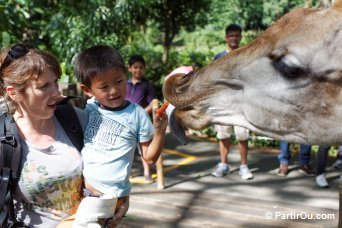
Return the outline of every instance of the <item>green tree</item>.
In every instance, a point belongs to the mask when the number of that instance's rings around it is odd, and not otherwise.
[[[30,43],[42,49],[47,50],[58,56],[67,75],[73,74],[72,62],[76,54],[87,47],[98,44],[106,44],[114,46],[120,49],[126,42],[132,31],[133,31],[146,21],[145,13],[143,9],[147,8],[146,1],[136,0],[117,1],[95,0],[88,1],[66,0],[48,0],[44,1],[34,0],[0,0],[0,18],[3,23],[0,23],[0,28],[2,32],[0,38],[1,46],[16,42],[25,42]]]
[[[155,25],[163,34],[162,43],[164,50],[162,60],[164,64],[168,62],[170,50],[174,39],[176,35],[178,35],[182,28],[187,31],[194,31],[197,26],[204,26],[208,20],[207,13],[210,8],[210,0],[156,0],[151,2],[151,7],[148,16],[154,26]]]
[[[319,0],[247,0],[243,1],[237,0],[214,0],[212,6],[211,11],[211,22],[212,22],[223,27],[227,25],[230,22],[239,24],[244,27],[245,30],[264,30],[271,25],[271,23],[294,8],[303,7],[319,6],[320,2]]]

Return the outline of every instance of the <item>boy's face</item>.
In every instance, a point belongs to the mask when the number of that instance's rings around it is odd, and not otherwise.
[[[117,108],[125,104],[126,90],[126,79],[125,75],[122,70],[118,69],[110,69],[98,75],[94,76],[91,80],[91,84],[90,88],[82,84],[81,85],[82,90],[90,97],[95,96],[96,100],[101,104],[101,107]]]
[[[225,39],[229,47],[233,50],[238,48],[242,37],[240,31],[231,31],[226,34]]]
[[[145,71],[145,65],[143,63],[139,62],[136,62],[130,66],[129,67],[129,72],[131,73],[132,77],[138,80],[141,80],[143,78]]]

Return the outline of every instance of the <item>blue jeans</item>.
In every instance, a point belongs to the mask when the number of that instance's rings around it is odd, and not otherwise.
[[[317,159],[316,170],[316,175],[320,175],[324,173],[325,173],[325,169],[327,162],[328,153],[330,149],[330,146],[319,146],[319,148],[317,154],[316,161]]]
[[[325,169],[327,164],[328,153],[330,149],[330,146],[319,146],[319,147],[316,160],[317,160],[316,169],[316,175],[319,175],[325,173]],[[342,146],[339,146],[339,152],[337,156],[337,159],[342,159]]]
[[[280,143],[280,147],[281,151],[279,155],[278,154],[278,159],[280,163],[288,164],[291,158],[290,148],[289,150],[290,143],[285,141],[281,141]],[[310,161],[311,153],[311,145],[304,144],[300,144],[299,161],[300,165],[308,165]]]

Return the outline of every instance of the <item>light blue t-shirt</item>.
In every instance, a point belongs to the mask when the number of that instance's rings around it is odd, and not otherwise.
[[[134,153],[137,147],[138,143],[147,142],[153,138],[154,130],[153,125],[146,111],[137,104],[130,104],[128,101],[125,107],[110,110],[101,108],[96,100],[93,98],[87,101],[86,109],[89,119],[86,129],[84,139],[84,147],[82,151],[82,157],[84,164],[83,174],[88,183],[98,190],[106,195],[117,197],[123,197],[129,195],[131,188],[129,180]]]

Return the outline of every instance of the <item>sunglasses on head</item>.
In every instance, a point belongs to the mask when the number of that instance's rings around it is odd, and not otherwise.
[[[20,58],[28,53],[29,51],[32,47],[28,45],[22,44],[17,44],[13,46],[9,49],[9,50],[6,57],[0,67],[0,71],[1,71],[9,65],[12,61],[12,60]]]

